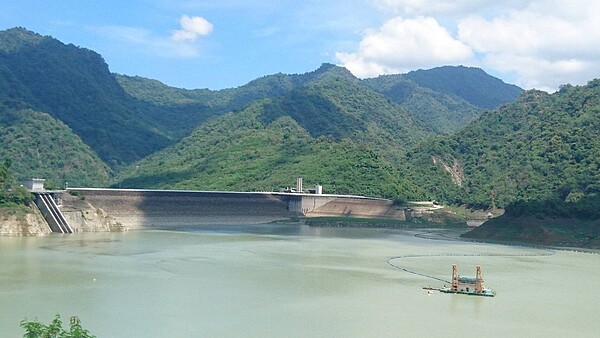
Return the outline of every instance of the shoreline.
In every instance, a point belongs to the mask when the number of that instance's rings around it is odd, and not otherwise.
[[[470,227],[463,223],[455,223],[446,224],[424,220],[412,221],[393,219],[371,218],[365,218],[342,216],[344,217],[303,217],[279,218],[262,224],[273,224],[306,225],[313,228],[353,228],[376,229],[421,230],[414,236],[434,240],[444,240],[468,242],[528,247],[541,249],[573,251],[589,253],[600,254],[600,249],[591,247],[579,246],[565,246],[545,244],[514,240],[490,239],[465,237],[463,235],[477,228]],[[42,231],[38,229],[46,230],[41,224],[40,216],[31,210],[31,214],[36,220],[35,225],[26,224],[32,222],[21,217],[12,221],[12,225],[3,224],[4,230],[0,232],[0,237],[32,237],[48,235],[48,231]],[[85,221],[97,221],[103,218],[108,218],[107,215],[101,215],[105,217],[96,217]],[[103,227],[104,232],[110,232],[110,227]],[[0,213],[4,215],[4,221],[8,221],[6,213]],[[129,230],[144,230],[144,227],[136,229],[126,229]],[[15,229],[8,230],[11,226]],[[440,230],[444,233],[439,235]],[[25,211],[21,208],[21,212]]]
[[[569,246],[547,245],[542,244],[511,240],[501,240],[463,237],[463,235],[474,229],[472,227],[464,226],[446,226],[439,224],[431,224],[404,222],[398,222],[395,226],[356,226],[359,224],[368,224],[368,220],[360,222],[353,220],[346,223],[339,221],[332,226],[328,226],[326,222],[318,225],[313,225],[308,222],[305,224],[312,227],[337,227],[360,228],[404,229],[407,230],[422,230],[423,232],[414,234],[416,237],[433,240],[438,240],[455,241],[477,243],[504,245],[519,247],[523,247],[539,249],[582,252],[593,254],[600,254],[600,249],[584,247]],[[436,234],[436,232],[444,232],[444,234]],[[374,224],[381,225],[381,223]],[[395,222],[389,222],[392,224]]]

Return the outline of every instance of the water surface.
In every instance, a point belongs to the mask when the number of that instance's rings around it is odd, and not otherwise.
[[[30,238],[0,238],[0,326],[3,337],[21,337],[23,332],[18,323],[25,318],[36,319],[48,324],[58,312],[66,323],[70,315],[78,315],[86,328],[99,337],[427,337],[438,335],[449,337],[596,337],[600,328],[600,295],[597,291],[600,278],[600,256],[596,254],[474,243],[419,238],[412,232],[397,230],[312,228],[296,225],[257,225],[253,226],[222,226],[182,229],[178,231],[144,231],[124,233],[91,233]],[[495,298],[426,293],[422,286],[442,286],[442,282],[401,271],[388,264],[391,257],[411,256],[392,260],[393,264],[428,275],[450,279],[451,264],[457,264],[462,275],[474,275],[476,264],[482,265],[487,287],[498,291]]]

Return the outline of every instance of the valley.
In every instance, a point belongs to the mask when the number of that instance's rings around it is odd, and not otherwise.
[[[505,83],[475,67],[449,66],[360,80],[343,67],[327,64],[305,74],[275,74],[263,76],[239,87],[219,90],[173,88],[153,79],[112,73],[99,53],[18,27],[0,32],[0,157],[13,177],[2,182],[6,192],[27,177],[46,177],[48,188],[79,187],[267,192],[290,186],[290,178],[303,177],[308,184],[320,184],[331,194],[353,194],[388,199],[400,204],[410,201],[436,201],[442,204],[489,211],[504,209],[525,224],[532,211],[549,222],[557,217],[550,210],[593,210],[600,190],[600,138],[596,132],[600,127],[600,81],[591,79],[586,86],[564,85],[555,93],[524,89]],[[599,216],[594,212],[579,212],[564,219],[585,219],[585,227],[594,227]],[[0,203],[13,203],[6,195]],[[514,214],[525,208],[529,213]]]

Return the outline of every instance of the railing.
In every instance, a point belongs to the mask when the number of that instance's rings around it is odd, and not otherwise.
[[[51,229],[53,232],[68,233],[73,233],[73,230],[64,217],[64,216],[56,204],[52,196],[46,193],[36,193],[37,196],[36,203],[42,212]]]

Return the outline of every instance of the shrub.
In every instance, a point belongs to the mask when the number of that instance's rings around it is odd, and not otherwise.
[[[95,338],[95,336],[90,334],[88,330],[83,328],[79,319],[76,315],[70,318],[70,326],[68,331],[62,327],[62,322],[59,315],[57,314],[53,321],[49,325],[45,325],[36,320],[32,321],[26,320],[21,321],[21,327],[25,328],[26,331],[23,337],[26,338]]]

